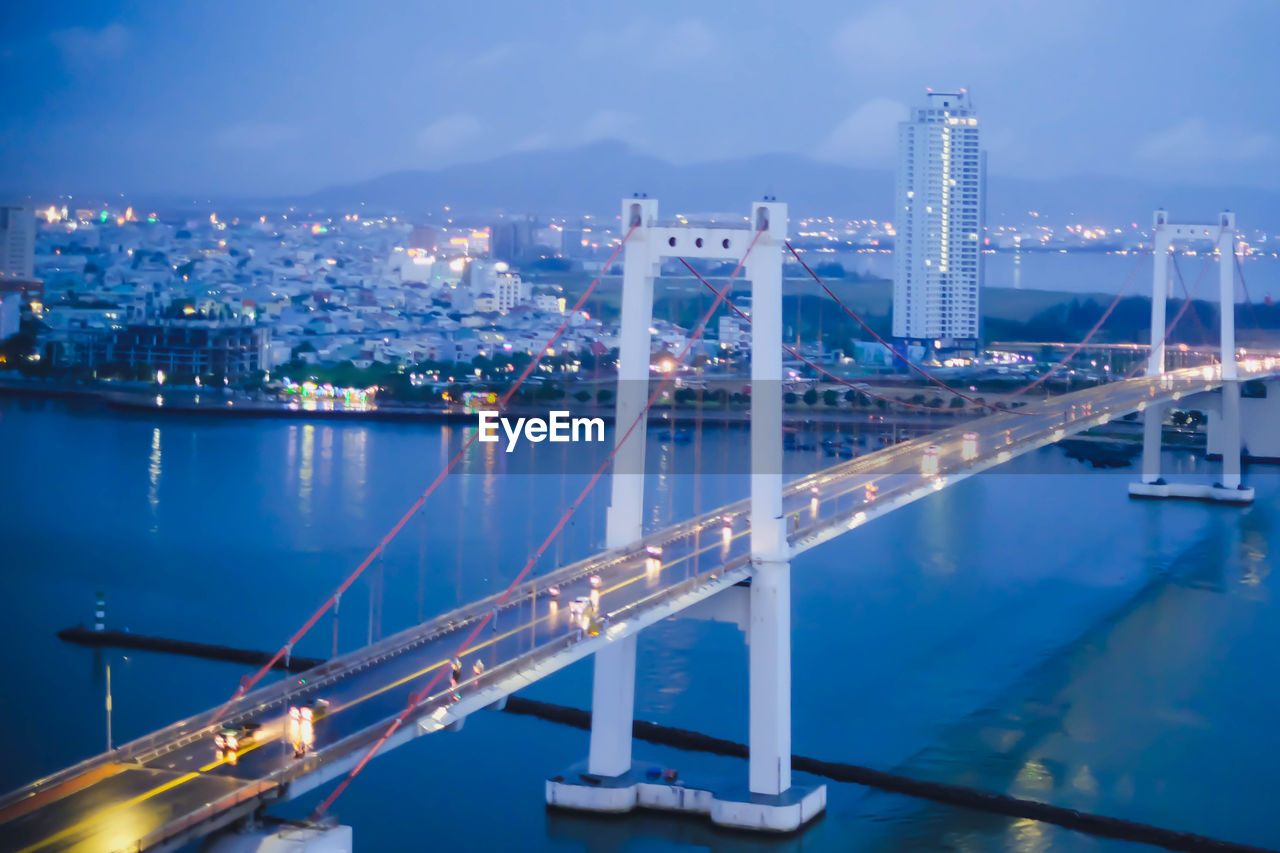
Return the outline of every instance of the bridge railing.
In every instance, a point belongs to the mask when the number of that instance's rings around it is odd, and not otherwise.
[[[290,783],[360,754],[381,738],[396,714],[391,714],[298,761],[287,764],[191,812],[181,815],[153,830],[129,849],[142,850],[171,841],[206,824],[215,824],[206,831],[211,831],[226,822],[219,819],[227,812],[248,801],[287,797],[287,787]],[[416,736],[413,728],[451,702],[455,693],[473,693],[508,682],[507,689],[487,699],[505,695],[524,683],[518,676],[583,643],[607,641],[607,637],[592,637],[577,631],[553,637],[518,655],[488,668],[480,674],[460,682],[457,688],[446,686],[422,700],[412,713],[408,714],[402,727],[404,740]],[[727,582],[749,563],[749,555],[740,555],[732,560],[654,591],[611,613],[609,625],[603,633],[650,608],[692,592],[716,580]]]

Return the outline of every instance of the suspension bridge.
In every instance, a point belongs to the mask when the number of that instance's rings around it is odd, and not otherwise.
[[[1143,374],[1010,407],[986,402],[943,383],[916,364],[910,368],[987,415],[785,482],[782,473],[782,354],[804,359],[782,341],[782,256],[789,248],[785,205],[770,199],[753,203],[742,227],[716,227],[661,222],[656,200],[639,197],[622,201],[623,239],[608,266],[625,251],[615,448],[521,569],[498,574],[515,578],[505,590],[270,684],[263,680],[378,557],[473,444],[474,435],[359,566],[284,646],[219,709],[193,716],[0,797],[0,849],[19,852],[168,850],[210,835],[213,850],[269,850],[285,831],[297,850],[351,850],[352,830],[323,819],[335,801],[371,759],[422,735],[461,728],[468,716],[585,657],[594,657],[592,724],[587,761],[544,780],[548,805],[620,813],[638,806],[706,814],[714,823],[744,829],[795,831],[825,809],[826,787],[794,785],[791,778],[790,569],[791,558],[971,476],[1065,438],[1137,412],[1145,419],[1143,465],[1133,496],[1248,503],[1253,493],[1241,480],[1240,455],[1279,456],[1272,425],[1280,359],[1238,352],[1234,342],[1234,218],[1228,213],[1205,225],[1175,225],[1157,211],[1151,352]],[[721,304],[751,322],[751,496],[645,535],[641,521],[647,413],[671,379],[649,382],[654,281],[663,258],[679,258],[717,296],[678,357],[683,361]],[[677,613],[736,621],[749,635],[750,752],[746,785],[730,791],[702,790],[646,774],[633,762],[631,747],[637,634]],[[1218,361],[1170,370],[1165,363],[1166,341],[1182,314],[1165,324],[1166,255],[1173,240],[1212,239],[1220,253],[1221,342]],[[1222,457],[1222,477],[1213,485],[1167,482],[1160,471],[1160,424],[1168,407],[1209,411],[1209,448]],[[531,570],[610,467],[605,550],[531,579]],[[247,818],[336,781],[307,826],[280,830],[244,827]],[[736,260],[734,272],[719,287],[702,278],[686,259]],[[732,281],[742,272],[751,283],[752,310],[743,312],[728,299]],[[1067,364],[1101,326],[1105,316],[1059,364]],[[535,358],[501,402],[505,404],[537,365]],[[1240,397],[1242,383],[1265,391]]]

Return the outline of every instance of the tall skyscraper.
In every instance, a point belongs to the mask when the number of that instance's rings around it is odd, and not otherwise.
[[[985,180],[985,154],[979,150],[979,122],[966,90],[944,93],[929,91],[924,105],[913,110],[912,118],[899,124],[899,151],[894,222],[897,233],[895,246],[893,334],[896,339],[949,349],[972,349],[978,340],[980,327],[981,245]]]
[[[35,220],[33,209],[19,204],[0,204],[0,278],[18,279],[28,281],[34,277],[34,256]]]

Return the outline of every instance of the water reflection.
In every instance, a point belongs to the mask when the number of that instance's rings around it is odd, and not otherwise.
[[[333,468],[332,464],[334,447],[334,428],[328,424],[321,428],[321,443],[319,483],[322,490],[332,485],[332,474]]]
[[[368,428],[345,429],[342,434],[343,488],[350,498],[345,502],[355,516],[362,518],[365,516],[367,494],[367,450]]]
[[[305,526],[309,528],[311,524],[312,509],[314,437],[315,427],[309,423],[302,426],[301,462],[299,472],[299,511]]]
[[[1011,823],[1008,829],[1008,849],[1022,853],[1043,853],[1050,849],[1050,840],[1046,836],[1046,826],[1043,822],[1026,819],[1017,819]]]
[[[1267,542],[1260,531],[1253,530],[1245,532],[1240,548],[1241,572],[1240,583],[1246,586],[1253,587],[1260,586],[1269,575],[1270,569],[1268,558]]]
[[[151,516],[151,533],[158,533],[159,486],[162,471],[161,464],[162,460],[161,437],[161,431],[158,426],[153,429],[148,473],[149,477],[148,500]]]

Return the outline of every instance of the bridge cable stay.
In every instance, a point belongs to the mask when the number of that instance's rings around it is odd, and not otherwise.
[[[475,639],[503,605],[566,526],[571,518],[609,468],[618,452],[640,424],[646,419],[651,408],[674,378],[674,373],[667,373],[660,382],[620,439],[533,554],[497,600],[494,607],[480,619],[455,651],[451,658],[461,658]],[[407,704],[336,788],[314,811],[309,820],[319,821],[337,799],[387,741],[400,729],[411,714],[429,698],[447,670],[441,665],[423,689],[410,692]],[[704,332],[707,325],[732,286],[733,281],[745,266],[746,260],[764,231],[758,229],[714,302],[704,314],[675,361],[683,362]]]
[[[856,383],[830,372],[819,364],[805,357],[796,349],[784,343],[783,350],[804,364],[832,381],[868,397],[908,409],[938,413],[937,407],[916,404],[900,399],[881,395],[862,387],[866,383]],[[1079,344],[1061,361],[1049,368],[1045,375],[1016,391],[1014,396],[1029,390],[1044,381],[1052,371],[1066,363],[1085,346],[1114,310],[1134,277],[1141,263],[1141,257],[1120,292],[1096,324]],[[730,300],[726,298],[726,306],[749,324],[751,318]],[[715,288],[693,268],[686,263],[689,270],[705,287],[715,292]],[[949,410],[956,413],[981,409],[987,406],[967,406]]]
[[[1208,263],[1212,256],[1207,256],[1200,273],[1179,310],[1168,324],[1160,341],[1161,346],[1166,345],[1170,336],[1192,303],[1192,298],[1197,291],[1208,270]],[[1124,380],[1130,380],[1146,369],[1146,361],[1141,360],[1125,375]],[[1152,334],[1152,345],[1154,348],[1154,328]],[[1174,264],[1175,270],[1177,270],[1177,264],[1175,259]]]
[[[893,347],[877,333],[855,312],[851,310],[811,268],[800,256],[788,240],[786,247],[805,270],[818,284],[841,308],[851,318],[878,342],[892,353]],[[903,358],[909,368],[931,383],[971,403],[976,408],[984,408],[1000,412],[1011,411],[971,396],[965,392],[950,386],[910,360]]]
[[[1120,290],[1100,318],[1081,341],[1061,360],[1052,366],[1041,376],[1011,393],[1010,398],[1019,396],[1043,383],[1051,376],[1053,371],[1069,362],[1093,337],[1114,311],[1134,279],[1145,256],[1140,256]],[[973,403],[960,410],[987,409],[1018,414],[1028,414],[1007,408],[999,404],[991,404],[980,398],[973,398],[935,378],[922,368],[907,360],[907,364],[926,379],[954,394]],[[794,248],[788,243],[788,248],[802,266],[841,308],[880,343],[890,349],[889,344],[865,323],[860,316],[847,307],[800,257]],[[909,408],[936,411],[934,407],[921,406],[873,394],[859,388],[861,393]],[[842,385],[853,387],[848,381],[837,377],[789,349],[800,360]]]
[[[291,652],[294,646],[337,601],[376,559],[424,504],[426,500],[448,476],[478,439],[480,432],[475,432],[464,444],[377,545],[312,615],[271,658],[267,663],[251,676],[246,676],[228,702],[216,711],[209,722],[214,723],[222,717],[233,703],[252,689],[277,662]],[[627,231],[596,277],[567,313],[565,319],[498,402],[499,408],[506,408],[519,387],[526,381],[541,360],[568,327],[571,320],[597,286],[638,226],[633,225]]]
[[[1189,310],[1201,339],[1205,346],[1211,347],[1213,343],[1219,336],[1215,334],[1211,334],[1200,317],[1197,309],[1193,304]],[[1177,261],[1176,253],[1171,256],[1176,278],[1183,294],[1183,298],[1189,302],[1193,301],[1191,293],[1189,292]],[[1209,355],[1211,361],[1214,357],[1212,351]]]
[[[1051,367],[1041,376],[1027,385],[1014,391],[1009,397],[1016,397],[1038,386],[1049,378],[1053,371],[1067,363],[1088,343],[1115,309],[1135,277],[1145,255],[1142,255],[1134,266],[1121,289],[1099,320],[1080,343],[1062,360]],[[832,291],[799,255],[795,248],[788,243],[787,248],[806,271],[840,307],[877,341],[887,348],[892,349],[888,343],[872,329]],[[1005,408],[999,404],[990,404],[984,400],[972,398],[943,382],[911,361],[904,358],[909,367],[934,384],[974,404],[964,409],[983,408],[1020,414],[1031,414]]]
[[[1073,348],[1065,357],[1049,368],[1038,378],[1016,390],[1006,397],[1006,401],[1019,396],[1033,389],[1049,379],[1053,372],[1069,363],[1089,342],[1117,307],[1135,278],[1138,271],[1146,257],[1146,253],[1142,253],[1116,296],[1098,320],[1079,343],[1075,344]]]
[[[1256,312],[1255,307],[1248,288],[1240,255],[1233,252],[1233,257],[1237,274],[1238,274],[1246,304],[1248,307],[1255,331],[1261,332],[1262,328]]]
[[[936,412],[936,408],[912,403],[894,398],[887,397],[862,388],[847,379],[834,374],[804,356],[796,349],[784,343],[781,348],[788,354],[835,382],[874,399],[911,409]],[[724,302],[727,307],[744,321],[750,324],[750,316],[739,308],[731,299],[726,298]],[[715,293],[717,289],[682,258],[681,260],[690,271],[706,288]],[[965,407],[969,409],[977,407]]]

